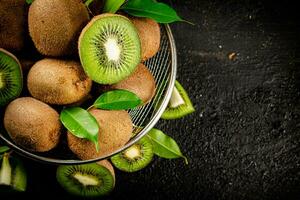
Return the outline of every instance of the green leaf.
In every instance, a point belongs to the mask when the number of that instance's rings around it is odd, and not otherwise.
[[[152,140],[153,144],[153,150],[155,154],[161,157],[170,159],[179,158],[181,158],[180,157],[184,159],[186,164],[188,164],[187,158],[183,155],[179,147],[175,141],[172,138],[165,134],[161,131],[153,128],[148,132],[147,136]]]
[[[104,93],[94,102],[93,106],[100,109],[115,110],[124,110],[133,108],[141,104],[142,102],[140,98],[135,94],[129,91],[125,90],[112,90],[114,91],[109,91],[105,93]]]
[[[28,4],[31,4],[34,0],[26,0],[27,5]]]
[[[124,4],[125,0],[107,0],[105,1],[104,10],[103,10],[106,14],[106,12],[110,13],[114,13],[119,10],[120,7]]]
[[[64,126],[74,135],[79,138],[83,138],[87,139],[91,141],[95,144],[97,152],[99,149],[98,138],[99,126],[97,120],[87,111],[79,107],[70,107],[72,108],[67,108],[63,109],[60,115],[60,119]]]
[[[10,148],[6,146],[1,146],[0,149],[0,154],[4,153],[10,150]]]
[[[153,0],[130,0],[122,6],[122,9],[129,14],[134,16],[151,18],[159,23],[169,23],[177,21],[183,21],[177,14],[175,10],[166,4],[157,2]]]

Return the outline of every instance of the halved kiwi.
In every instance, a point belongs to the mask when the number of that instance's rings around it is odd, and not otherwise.
[[[134,172],[144,168],[145,167],[151,162],[154,154],[153,152],[153,148],[151,140],[146,137],[143,137],[143,138],[133,145],[122,152],[116,155],[111,157],[111,160],[114,166],[119,169],[126,172]]]
[[[193,107],[192,103],[189,98],[187,93],[181,84],[176,80],[174,89],[173,90],[171,98],[168,106],[164,112],[161,117],[163,119],[173,119],[180,118],[191,113],[195,111],[194,107]]]
[[[139,37],[136,29],[130,20],[123,16],[115,14],[102,14],[93,18],[83,30],[79,38],[79,44],[78,46],[80,59],[83,67],[88,76],[95,82],[103,84],[114,84],[128,77],[135,69],[140,62],[141,58],[141,46]]]
[[[97,163],[84,164],[80,165],[62,165],[57,168],[57,172],[56,176],[59,183],[65,190],[71,194],[78,196],[87,197],[94,197],[106,195],[112,191],[114,187],[115,183],[115,176],[113,168],[109,162],[105,160],[106,161],[101,161]]]
[[[23,84],[23,77],[20,63],[16,57],[7,51],[3,49],[0,48],[0,106],[4,106],[12,100],[19,96],[22,90]]]

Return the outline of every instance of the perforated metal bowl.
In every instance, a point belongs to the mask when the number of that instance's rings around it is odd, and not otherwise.
[[[134,144],[146,134],[156,124],[169,102],[176,77],[177,64],[176,49],[175,44],[170,27],[164,24],[161,28],[161,40],[160,51],[152,58],[146,61],[145,64],[152,73],[155,79],[157,88],[156,93],[151,102],[144,106],[129,110],[129,113],[131,117],[137,133],[126,145],[114,152],[94,159],[86,160],[79,160],[71,153],[66,144],[62,145],[51,152],[43,153],[35,153],[28,151],[17,145],[11,140],[3,128],[1,128],[0,134],[0,138],[6,142],[11,148],[21,155],[38,161],[55,164],[80,164],[94,162],[108,158],[124,150]]]

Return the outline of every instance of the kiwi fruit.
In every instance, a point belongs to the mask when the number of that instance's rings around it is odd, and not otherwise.
[[[192,103],[189,98],[187,93],[181,84],[176,80],[174,89],[173,89],[170,101],[165,111],[164,112],[161,117],[163,119],[175,119],[180,118],[191,113],[195,111],[194,107],[193,107]]]
[[[111,160],[114,166],[119,169],[126,172],[134,172],[142,169],[148,165],[152,160],[154,154],[153,152],[153,148],[152,143],[150,139],[146,137],[144,137],[130,147],[118,154],[111,157]]]
[[[61,130],[61,124],[59,120],[59,114],[52,108],[46,104],[42,102],[31,97],[22,97],[16,99],[10,103],[7,107],[5,111],[4,118],[4,126],[6,130],[11,138],[16,144],[21,146],[28,150],[36,152],[43,152],[48,151],[52,149],[58,144],[60,136]]]
[[[4,106],[12,100],[19,96],[22,90],[23,84],[23,77],[22,72],[21,65],[17,58],[6,50],[0,48],[0,106]]]
[[[12,51],[19,51],[23,48],[24,44],[24,37],[25,33],[27,9],[26,5],[27,5],[25,0],[1,0],[0,5],[0,48],[3,48]]]
[[[139,37],[136,29],[130,20],[123,16],[115,14],[102,14],[93,18],[84,29],[83,29],[79,38],[79,42],[78,46],[80,59],[83,67],[88,76],[94,81],[101,84],[114,84],[128,77],[135,69],[140,62],[141,56],[141,47]]]
[[[141,43],[142,55],[142,61],[144,61],[152,57],[159,51],[161,36],[160,27],[158,23],[151,19],[147,18],[142,18],[132,17],[131,20],[135,26],[137,28]]]
[[[56,174],[57,180],[62,187],[68,192],[73,195],[84,197],[96,197],[106,195],[110,193],[113,189],[115,185],[115,176],[113,168],[111,164],[106,160],[95,163],[86,164],[78,165],[62,165],[57,168],[57,172]]]
[[[152,99],[155,94],[156,88],[155,80],[153,76],[149,70],[144,64],[140,63],[135,71],[127,78],[115,84],[111,85],[109,85],[101,86],[101,89],[105,91],[115,89],[122,89],[130,91],[134,93],[142,100],[143,104],[147,103]]]
[[[68,143],[69,147],[74,154],[78,157],[83,160],[91,159],[106,155],[111,153],[115,151],[125,145],[130,139],[132,135],[132,131],[133,127],[132,122],[130,116],[126,111],[120,110],[117,111],[113,110],[109,110],[91,109],[89,112],[93,115],[99,124],[99,128],[98,141],[100,149],[99,152],[97,152],[94,144],[90,141],[86,139],[79,138],[73,135],[72,133],[68,132]]]
[[[32,66],[28,74],[27,85],[30,93],[33,97],[42,101],[46,103],[62,105],[74,103],[79,101],[85,98],[89,93],[91,89],[92,81],[86,76],[79,62],[72,61],[53,59],[48,58],[39,61]]]
[[[35,46],[41,54],[49,56],[58,56],[69,55],[75,53],[77,48],[76,47],[79,34],[82,29],[87,23],[89,19],[88,11],[86,7],[81,0],[34,0],[29,9],[28,20],[29,32]]]
[[[3,154],[0,158],[1,166],[0,164],[0,191],[9,192],[13,192],[15,191],[22,192],[26,190],[27,182],[27,174],[25,169],[21,160],[14,156],[11,156],[11,153],[8,152]],[[4,185],[5,189],[6,190],[1,190],[2,189]]]

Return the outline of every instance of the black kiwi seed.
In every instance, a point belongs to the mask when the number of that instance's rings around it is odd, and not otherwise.
[[[16,57],[7,51],[3,49],[0,48],[0,106],[4,106],[12,100],[19,96],[22,90],[23,84],[23,79],[21,67],[20,63]]]
[[[143,138],[133,145],[127,149],[120,153],[110,158],[114,166],[119,169],[126,172],[134,172],[144,168],[145,167],[151,162],[154,154],[153,152],[153,148],[151,140],[145,137],[143,137]]]

